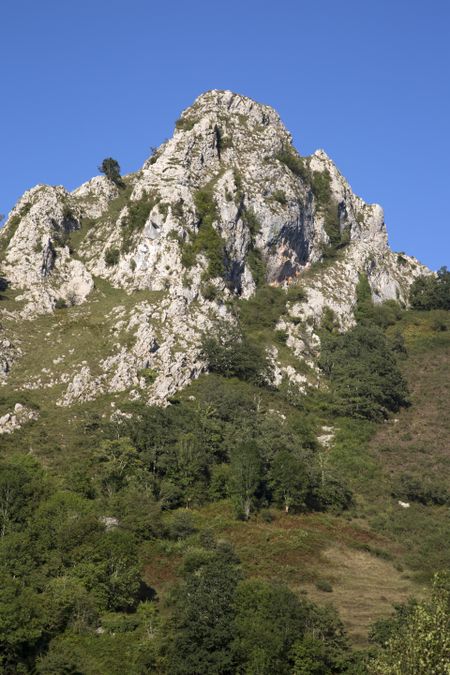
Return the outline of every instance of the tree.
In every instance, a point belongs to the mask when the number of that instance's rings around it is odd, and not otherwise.
[[[33,590],[24,585],[21,580],[0,570],[0,673],[31,672],[27,669],[23,670],[16,669],[19,665],[29,662],[34,651],[42,637],[45,630],[46,616],[42,601],[42,597]]]
[[[331,675],[331,673],[348,672],[345,666],[348,661],[348,645],[342,624],[333,610],[329,608],[320,608],[304,600],[299,599],[287,586],[249,578],[238,585],[235,602],[236,608],[235,630],[236,636],[233,647],[236,654],[236,660],[240,667],[236,672],[263,675],[289,675],[293,673],[301,675]]]
[[[291,507],[301,506],[304,502],[307,489],[308,479],[304,464],[294,451],[282,450],[274,456],[270,471],[270,481],[273,492],[274,499],[279,505],[284,507],[286,513],[288,513]]]
[[[382,330],[376,326],[364,323],[356,326],[345,334],[335,336],[331,335],[324,336],[322,350],[319,365],[332,380],[332,404],[336,413],[354,417],[378,420],[387,417],[390,411],[397,411],[401,406],[408,405],[407,385],[399,369],[393,352]]]
[[[271,369],[260,346],[246,337],[239,329],[231,327],[224,321],[218,324],[216,335],[205,335],[202,344],[203,352],[208,361],[210,372],[218,373],[228,377],[237,377],[260,386],[269,383],[271,376]]]
[[[43,495],[45,487],[43,481],[43,472],[34,458],[17,456],[8,462],[0,462],[0,538],[4,536],[18,525],[25,523],[31,515],[39,500]]]
[[[255,501],[256,493],[260,483],[262,471],[262,464],[257,444],[251,441],[238,446],[231,452],[230,473],[230,488],[235,503],[237,514],[247,520],[248,520]]]
[[[307,613],[295,595],[286,587],[255,579],[248,579],[239,584],[236,595],[236,637],[234,645],[237,661],[244,666],[239,672],[248,673],[288,675],[292,672],[291,648],[295,641],[301,638],[305,628]]]
[[[410,291],[410,300],[411,304],[414,309],[425,310],[437,309],[450,310],[450,271],[445,267],[438,269],[437,275],[421,276],[416,279],[411,286]]]
[[[228,545],[209,542],[207,548],[199,549],[191,553],[185,560],[182,572],[183,582],[172,594],[173,611],[166,627],[166,637],[163,643],[162,653],[167,671],[174,675],[196,675],[201,672],[211,675],[230,675],[236,672],[233,662],[231,646],[234,636],[234,622],[235,612],[234,597],[237,584],[240,578],[239,561]]]
[[[93,460],[95,468],[95,478],[100,484],[102,492],[108,496],[111,496],[122,489],[129,483],[132,478],[139,478],[145,471],[141,460],[136,450],[127,438],[121,438],[117,440],[103,441],[98,450],[94,455]]]
[[[106,178],[121,188],[123,185],[123,183],[120,172],[120,166],[118,161],[110,157],[104,159],[102,163],[97,169],[106,176]]]
[[[450,675],[450,575],[435,575],[431,600],[420,602],[407,613],[405,621],[399,624],[393,635],[387,642],[383,653],[370,664],[369,672],[375,675],[417,675],[421,674]]]

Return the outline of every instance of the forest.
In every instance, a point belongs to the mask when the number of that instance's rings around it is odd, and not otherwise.
[[[421,558],[415,569],[433,590],[396,607],[392,615],[373,623],[366,646],[355,649],[333,604],[316,603],[281,579],[250,574],[233,544],[198,514],[211,507],[226,512],[245,529],[294,518],[299,514],[324,514],[340,523],[357,517],[361,495],[351,471],[342,463],[331,461],[318,438],[325,422],[344,432],[349,429],[357,444],[412,404],[405,371],[412,329],[417,331],[424,351],[441,348],[448,335],[448,272],[442,270],[434,282],[418,280],[412,290],[413,310],[405,310],[393,301],[374,306],[365,276],[360,277],[355,327],[341,334],[331,311],[325,313],[320,330],[322,345],[319,367],[326,384],[302,396],[286,383],[276,389],[270,383],[270,367],[260,335],[275,325],[286,301],[283,290],[262,286],[253,298],[238,305],[236,331],[224,333],[218,323],[216,334],[204,336],[203,346],[211,371],[173,398],[165,409],[129,402],[120,419],[110,420],[88,407],[79,418],[69,458],[53,465],[44,459],[55,454],[54,440],[40,429],[36,454],[28,451],[26,436],[18,435],[5,442],[0,465],[0,667],[4,673],[96,673],[245,674],[412,673],[449,673],[450,634],[450,579],[442,562],[426,566]],[[399,473],[386,488],[394,496],[421,504],[423,508],[449,510],[450,494],[443,477]],[[156,548],[169,567],[175,551],[177,575],[160,596],[153,585],[149,551]],[[321,579],[323,593],[332,595],[331,583]],[[254,545],[249,537],[250,557],[260,555]]]

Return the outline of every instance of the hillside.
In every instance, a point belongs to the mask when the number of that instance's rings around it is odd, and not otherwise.
[[[173,137],[156,150],[140,170],[127,176],[97,176],[71,193],[60,187],[40,185],[24,193],[0,233],[0,573],[5,592],[0,604],[0,666],[4,672],[137,673],[373,673],[380,648],[372,625],[413,596],[427,603],[434,574],[450,569],[448,416],[450,317],[443,305],[409,300],[438,287],[447,293],[448,272],[435,276],[412,257],[390,251],[381,206],[364,204],[323,151],[302,158],[275,110],[230,92],[212,91],[202,95],[179,117]]]

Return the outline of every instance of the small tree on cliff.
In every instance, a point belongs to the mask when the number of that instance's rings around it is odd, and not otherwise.
[[[121,187],[123,183],[120,173],[120,166],[118,161],[110,157],[104,159],[102,163],[97,169],[102,173],[112,182]]]

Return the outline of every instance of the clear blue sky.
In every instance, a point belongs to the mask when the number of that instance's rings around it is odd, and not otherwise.
[[[450,2],[446,0],[276,0],[155,0],[11,0],[0,3],[1,156],[0,212],[7,213],[22,192],[37,183],[63,184],[71,190],[96,173],[96,167],[105,156],[117,157],[125,173],[139,168],[153,147],[172,134],[175,118],[202,92],[211,88],[230,89],[276,107],[302,155],[324,147],[361,197],[383,204],[392,248],[409,252],[433,268],[450,263],[450,132]]]

